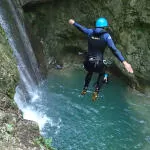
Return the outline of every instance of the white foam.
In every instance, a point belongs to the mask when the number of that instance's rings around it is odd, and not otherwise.
[[[14,98],[18,106],[21,110],[23,113],[23,118],[25,119],[34,121],[38,123],[40,130],[40,131],[44,128],[45,124],[49,122],[49,120],[50,120],[46,114],[44,114],[44,110],[43,112],[41,108],[41,110],[35,110],[37,109],[33,106],[32,105],[33,100],[34,102],[37,101],[37,102],[40,101],[40,95],[38,95],[38,92],[33,93],[35,94],[32,93],[32,102],[29,104],[25,103],[26,100],[25,99],[24,95],[20,89],[18,88],[16,88],[15,98],[14,96]]]
[[[23,113],[23,118],[25,119],[34,121],[38,123],[40,130],[40,131],[44,128],[45,124],[49,122],[50,119],[49,119],[47,115],[42,112],[38,112],[40,111],[34,109],[33,107],[27,106],[26,108],[22,109]]]
[[[40,100],[40,95],[39,94],[41,93],[37,92],[34,92],[36,93],[32,93],[31,103],[32,102],[37,102],[35,101]]]

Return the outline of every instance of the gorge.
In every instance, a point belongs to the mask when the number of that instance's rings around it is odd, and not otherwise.
[[[1,56],[1,85],[0,89],[1,103],[1,114],[5,109],[4,100],[7,99],[8,104],[10,107],[5,115],[1,115],[1,124],[3,124],[2,129],[8,130],[8,124],[14,124],[14,127],[19,131],[15,134],[21,139],[21,135],[19,136],[20,127],[15,125],[18,124],[17,119],[12,120],[8,120],[7,125],[5,121],[6,116],[12,116],[12,114],[7,112],[11,110],[18,111],[16,107],[9,105],[14,96],[14,90],[19,82],[18,88],[21,93],[19,93],[19,99],[26,101],[33,99],[36,100],[39,91],[37,86],[46,76],[48,74],[50,75],[57,66],[63,66],[64,72],[68,69],[75,68],[81,69],[82,60],[77,53],[81,52],[85,52],[87,48],[85,37],[79,32],[69,26],[68,21],[71,17],[78,22],[88,27],[93,27],[96,19],[101,16],[105,16],[109,22],[111,31],[117,47],[119,48],[125,57],[132,65],[134,69],[134,75],[130,75],[126,73],[122,66],[111,53],[107,49],[105,57],[113,62],[112,68],[110,70],[114,75],[121,76],[120,80],[125,80],[131,87],[143,93],[145,98],[143,99],[149,99],[150,77],[150,66],[149,68],[150,59],[149,58],[150,54],[149,50],[150,46],[148,41],[150,36],[150,17],[149,19],[150,2],[147,0],[141,2],[136,0],[117,0],[113,1],[109,0],[104,1],[100,0],[67,1],[49,0],[1,0],[0,4],[0,24],[2,28],[0,34],[1,38],[0,42],[1,46],[0,48]],[[21,146],[22,150],[24,146],[31,149],[28,139],[27,145]],[[29,122],[31,128],[36,126],[34,122]],[[8,144],[2,142],[2,147],[4,147]],[[38,136],[38,126],[36,129],[36,136]],[[146,137],[149,143],[149,134]],[[25,120],[24,126],[28,124]],[[144,100],[144,104],[149,103]],[[78,83],[79,79],[75,79]],[[58,120],[58,124],[62,121]],[[18,117],[13,114],[16,118]],[[65,77],[61,79],[64,80]]]

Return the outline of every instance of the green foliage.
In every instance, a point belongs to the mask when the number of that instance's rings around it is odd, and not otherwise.
[[[7,38],[4,30],[1,26],[0,24],[0,33],[4,38],[5,36],[6,41],[7,39]]]
[[[6,124],[6,129],[9,134],[12,133],[14,129],[14,125],[12,124]]]
[[[44,138],[41,136],[37,138],[36,138],[34,142],[35,142],[35,144],[39,145],[41,148],[42,150],[45,146],[47,150],[57,150],[51,146],[52,142],[52,138],[47,138],[49,139]]]
[[[14,97],[15,90],[12,88],[8,90],[6,94],[9,98],[13,99]]]
[[[5,33],[2,27],[0,25],[0,35],[1,33],[4,37],[5,35]]]
[[[16,103],[12,98],[10,101],[10,105],[12,109],[17,110],[18,108],[17,104]]]

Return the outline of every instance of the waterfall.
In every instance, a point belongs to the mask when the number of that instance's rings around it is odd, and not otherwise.
[[[13,0],[0,0],[0,23],[5,32],[8,39],[8,41],[13,51],[13,53],[17,61],[17,65],[19,72],[20,76],[21,84],[28,93],[34,93],[35,89],[35,88],[42,78],[40,72],[38,68],[38,64],[33,51],[28,35],[27,35],[23,20],[18,11],[18,9],[12,1]]]
[[[32,120],[38,122],[40,129],[42,129],[42,128],[49,118],[40,110],[40,112],[35,108],[34,102],[36,102],[42,100],[42,93],[39,89],[39,83],[41,83],[42,79],[42,77],[40,73],[39,68],[33,49],[26,31],[24,23],[18,8],[16,6],[15,2],[11,0],[0,0],[0,24],[4,30],[9,43],[13,51],[13,54],[16,59],[18,69],[20,76],[20,84],[17,86],[15,96],[14,98],[19,108],[23,111],[24,117],[25,119]]]

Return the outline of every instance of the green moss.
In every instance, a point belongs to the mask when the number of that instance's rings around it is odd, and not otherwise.
[[[14,125],[12,124],[6,124],[6,130],[10,135],[14,130]]]
[[[4,31],[2,27],[0,25],[0,92],[4,93],[9,97],[12,99],[14,97],[15,89],[17,82],[19,78],[19,76],[18,72],[15,57],[14,59],[12,50],[9,45]]]
[[[41,136],[37,138],[34,140],[34,141],[36,145],[40,146],[41,149],[44,149],[44,147],[48,150],[57,150],[51,146],[52,142],[52,138],[47,138],[49,139],[44,138]]]
[[[0,25],[0,34],[4,36],[5,36],[5,33],[2,27]]]
[[[14,97],[15,90],[12,88],[10,88],[6,93],[9,98],[13,99]]]
[[[1,26],[0,24],[0,36],[1,34],[4,38],[5,36],[6,41],[7,40],[9,39],[7,38],[4,30]]]
[[[10,105],[12,109],[17,110],[18,110],[18,107],[16,103],[12,98],[10,101]]]
[[[0,105],[6,110],[18,110],[16,103],[15,104],[14,99],[15,89],[19,80],[19,76],[18,72],[15,58],[13,56],[13,52],[11,48],[10,47],[8,42],[4,31],[2,27],[0,25],[0,93],[2,93],[2,97],[5,97],[5,102],[4,102],[0,100]]]

